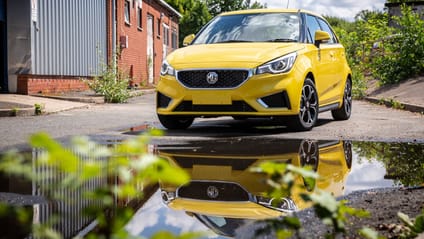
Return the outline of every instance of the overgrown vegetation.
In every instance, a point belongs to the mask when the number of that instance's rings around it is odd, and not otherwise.
[[[413,77],[424,73],[424,22],[417,13],[414,13],[410,7],[403,6],[402,9],[402,17],[393,17],[393,21],[394,27],[388,27],[388,34],[380,40],[379,53],[372,62],[373,74],[376,77],[381,80],[382,84],[392,84],[397,83],[410,77]]]
[[[410,7],[402,5],[402,16],[390,18],[386,12],[364,10],[357,14],[354,22],[349,22],[345,20],[333,17],[326,17],[336,32],[346,49],[348,60],[353,72],[353,95],[358,98],[364,97],[365,93],[367,79],[372,78],[379,80],[382,85],[387,84],[394,84],[412,77],[424,74],[424,31],[424,21],[420,19],[420,15],[412,11]]]
[[[103,59],[100,59],[100,72],[92,79],[84,79],[90,89],[99,94],[104,96],[105,102],[112,103],[123,103],[127,101],[130,97],[130,90],[128,89],[130,80],[130,78],[126,71],[124,70],[115,63],[115,65],[112,61],[108,64],[105,63]],[[116,58],[118,56],[112,56]]]

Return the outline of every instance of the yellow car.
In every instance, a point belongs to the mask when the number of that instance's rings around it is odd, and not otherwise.
[[[345,50],[327,22],[319,15],[303,10],[254,9],[224,13],[214,18],[196,35],[186,37],[185,42],[189,45],[173,52],[167,56],[162,65],[160,81],[157,86],[157,115],[163,126],[169,129],[180,129],[189,128],[195,117],[208,117],[231,116],[236,119],[255,117],[264,117],[288,119],[287,124],[297,130],[309,130],[316,124],[319,112],[331,110],[334,120],[345,120],[350,117],[352,102],[351,91],[352,87],[351,72],[345,57]]]
[[[272,201],[278,201],[266,195],[272,189],[267,183],[265,174],[253,172],[251,169],[266,161],[283,162],[300,167],[310,165],[320,176],[315,185],[307,185],[301,176],[296,179],[297,183],[302,183],[309,192],[314,192],[317,188],[331,193],[335,196],[340,196],[344,194],[345,181],[350,169],[352,161],[352,152],[351,143],[347,141],[280,140],[276,139],[265,139],[259,142],[253,139],[247,139],[232,141],[226,140],[200,141],[179,145],[167,145],[157,147],[158,155],[176,166],[183,168],[190,175],[191,180],[188,184],[179,186],[163,184],[160,185],[163,202],[175,210],[184,210],[187,214],[192,215],[219,234],[232,236],[236,227],[250,220],[266,219],[282,217],[295,211],[309,207],[298,195],[299,191],[293,192],[293,198],[283,198],[276,206]]]

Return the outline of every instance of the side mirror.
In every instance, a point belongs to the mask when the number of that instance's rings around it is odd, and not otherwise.
[[[195,35],[193,34],[189,34],[191,35],[186,36],[183,41],[183,46],[187,46],[191,44],[191,43],[195,37]]]
[[[318,30],[315,33],[315,39],[314,37],[315,43],[315,44],[318,48],[320,44],[324,42],[331,40],[329,39],[331,38],[329,33],[324,31]]]

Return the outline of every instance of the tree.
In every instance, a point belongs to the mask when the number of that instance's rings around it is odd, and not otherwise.
[[[183,17],[180,22],[180,43],[181,45],[184,38],[184,37],[190,34],[194,34],[198,32],[201,28],[203,26],[211,19],[211,16],[206,6],[203,2],[197,1],[193,1],[193,4],[190,9],[187,9],[183,15]]]
[[[250,0],[206,0],[206,3],[208,7],[209,11],[212,16],[215,16],[223,12],[239,10],[248,9],[266,8],[266,4],[264,5],[255,0],[252,4]]]
[[[166,0],[166,2],[179,11],[182,15],[179,25],[180,32],[179,33],[179,45],[181,46],[184,38],[188,35],[198,32],[202,26],[203,26],[211,19],[211,15],[208,10],[207,5],[203,1],[195,0]]]

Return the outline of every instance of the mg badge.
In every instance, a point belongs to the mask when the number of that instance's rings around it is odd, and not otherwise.
[[[217,187],[213,186],[209,186],[206,191],[208,197],[212,199],[214,199],[218,197],[219,193],[219,191]]]
[[[215,84],[218,80],[218,74],[215,72],[209,72],[206,76],[206,81],[211,85]]]

